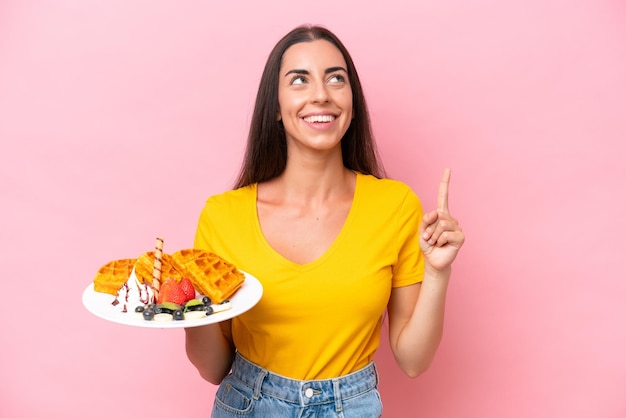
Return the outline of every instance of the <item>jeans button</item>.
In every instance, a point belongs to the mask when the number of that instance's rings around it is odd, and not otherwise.
[[[307,398],[311,398],[312,397],[314,392],[312,388],[307,388],[304,393],[304,394]]]

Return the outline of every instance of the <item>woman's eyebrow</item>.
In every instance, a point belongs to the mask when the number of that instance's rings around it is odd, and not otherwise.
[[[307,70],[303,69],[293,69],[286,72],[284,76],[287,76],[291,74],[306,75],[310,74],[311,73]],[[342,71],[346,73],[347,73],[347,71],[344,67],[338,66],[333,66],[335,67],[330,67],[325,70],[324,73],[327,74],[338,71]]]
[[[342,71],[346,73],[348,72],[346,69],[340,66],[334,66],[336,67],[331,67],[325,70],[325,72],[326,74],[339,71]]]
[[[309,73],[309,71],[302,69],[294,69],[287,71],[284,76],[287,76],[291,74],[306,75],[310,74]]]

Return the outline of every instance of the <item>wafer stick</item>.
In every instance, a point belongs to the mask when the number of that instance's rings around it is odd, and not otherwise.
[[[164,242],[163,238],[156,237],[155,255],[154,266],[153,272],[152,285],[154,293],[154,300],[157,301],[160,289],[160,283],[161,276],[162,262],[163,246]]]

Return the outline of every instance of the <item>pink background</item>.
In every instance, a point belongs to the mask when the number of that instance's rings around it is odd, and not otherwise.
[[[5,0],[0,3],[0,60],[1,218],[2,327],[0,353],[0,417],[78,417],[199,416],[211,406],[215,387],[203,382],[185,358],[182,331],[131,328],[102,321],[84,310],[80,296],[102,264],[116,258],[134,257],[152,248],[156,236],[164,236],[166,252],[191,246],[197,218],[206,196],[230,188],[239,166],[257,84],[267,53],[280,36],[302,22],[322,23],[337,33],[353,53],[369,100],[375,130],[389,175],[411,184],[429,210],[434,205],[438,178],[444,167],[452,166],[451,209],[468,236],[450,287],[445,336],[432,369],[414,381],[400,375],[385,343],[378,356],[386,417],[482,418],[521,417],[626,417],[626,270],[624,266],[626,113],[626,7],[621,0],[465,0],[368,2],[361,0],[300,2],[284,1],[39,1]]]

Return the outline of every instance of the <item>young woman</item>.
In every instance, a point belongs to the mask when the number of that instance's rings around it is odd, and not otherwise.
[[[411,378],[420,375],[430,364],[441,341],[446,293],[452,263],[465,238],[458,223],[449,213],[447,205],[449,170],[445,171],[440,184],[437,210],[423,214],[419,200],[406,184],[385,178],[377,154],[363,92],[351,57],[339,39],[325,28],[305,25],[288,33],[272,50],[263,73],[253,115],[244,163],[235,189],[208,199],[200,217],[194,246],[213,251],[260,280],[264,289],[262,300],[247,313],[221,324],[186,329],[186,354],[204,379],[219,386],[212,417],[380,417],[383,409],[377,389],[378,377],[372,360],[379,345],[383,313],[387,312],[391,347],[400,368]]]

